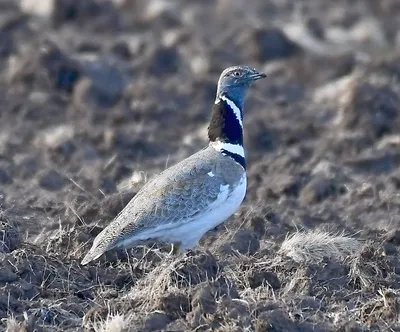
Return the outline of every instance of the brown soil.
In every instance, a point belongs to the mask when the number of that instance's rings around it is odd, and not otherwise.
[[[17,331],[316,331],[400,331],[400,149],[400,109],[399,0],[319,1],[306,0],[298,4],[290,1],[138,1],[54,0],[54,9],[38,15],[39,6],[20,6],[17,0],[0,0],[0,330]],[[205,235],[200,245],[186,255],[169,256],[169,245],[153,244],[108,253],[98,261],[82,268],[79,263],[97,235],[135,194],[147,179],[205,146],[207,124],[219,74],[227,66],[247,63],[267,73],[268,79],[258,82],[247,99],[245,114],[245,140],[248,163],[248,193],[240,210],[228,222]]]

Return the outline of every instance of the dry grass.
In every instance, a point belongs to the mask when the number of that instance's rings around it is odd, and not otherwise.
[[[139,281],[127,296],[131,299],[140,302],[144,309],[154,308],[156,302],[158,302],[159,298],[177,288],[177,287],[173,282],[171,275],[176,269],[177,261],[172,261],[167,259],[167,260],[153,270],[144,278]]]
[[[291,278],[287,280],[282,292],[285,296],[291,296],[294,294],[298,294],[305,290],[309,287],[310,280],[310,276],[307,275],[303,269],[298,269],[291,277]]]
[[[349,260],[349,279],[354,283],[359,284],[360,288],[364,290],[375,290],[375,288],[379,286],[379,282],[383,280],[390,269],[389,265],[381,248],[373,245],[365,245],[354,255]]]
[[[16,317],[8,317],[6,320],[6,332],[20,332],[21,330],[21,323],[18,322],[15,318]]]
[[[282,256],[290,257],[295,261],[299,263],[316,263],[326,258],[342,260],[358,251],[360,247],[360,243],[357,239],[341,234],[331,234],[331,233],[319,230],[312,230],[314,231],[302,232],[298,232],[289,236],[284,240],[278,253]]]
[[[395,321],[400,322],[400,303],[399,299],[400,294],[399,290],[388,288],[382,288],[377,290],[375,297],[367,299],[360,298],[358,304],[351,312],[354,318],[369,326],[380,323],[388,327],[391,321]],[[396,330],[388,328],[387,331],[394,331]]]
[[[139,308],[143,312],[151,312],[159,310],[164,312],[168,312],[174,316],[179,317],[190,310],[190,291],[195,286],[204,282],[214,282],[220,275],[219,266],[215,265],[216,261],[212,255],[206,254],[201,252],[199,255],[192,253],[176,256],[166,256],[161,264],[156,267],[143,278],[139,280],[131,290],[124,298],[135,304],[135,308]]]
[[[130,327],[132,327],[132,318],[128,315],[122,315],[117,313],[115,314],[108,314],[105,320],[100,320],[93,323],[88,323],[88,326],[84,326],[84,328],[93,330],[96,332],[125,332],[129,331]]]
[[[24,312],[23,315],[24,321],[20,322],[13,316],[9,317],[5,319],[6,323],[6,332],[21,332],[34,331],[35,319],[34,315],[29,317],[28,316],[27,312]]]

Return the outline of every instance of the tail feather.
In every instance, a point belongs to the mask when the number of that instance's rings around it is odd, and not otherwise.
[[[100,257],[105,251],[103,250],[98,250],[98,247],[93,246],[85,256],[81,262],[81,265],[85,265],[92,261],[93,261]]]
[[[114,246],[115,239],[111,236],[109,236],[110,233],[107,226],[106,228],[101,231],[96,237],[91,248],[87,254],[85,256],[81,262],[81,265],[85,265],[92,261],[96,260],[98,258],[102,255],[107,251],[113,248]]]

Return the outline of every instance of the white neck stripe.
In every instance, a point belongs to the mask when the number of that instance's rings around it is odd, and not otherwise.
[[[226,97],[227,96],[222,95],[220,98],[220,100],[222,100],[226,102],[229,106],[231,108],[240,124],[240,125],[243,129],[243,124],[241,111],[233,101]],[[216,102],[217,104],[219,100],[217,98]]]
[[[216,151],[224,153],[221,151],[223,150],[239,155],[244,158],[245,156],[244,149],[242,145],[238,144],[225,143],[220,141],[213,141],[215,142],[211,142],[210,144]]]

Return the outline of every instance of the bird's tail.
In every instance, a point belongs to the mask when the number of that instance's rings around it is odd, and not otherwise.
[[[98,248],[94,246],[92,246],[92,247],[89,251],[85,256],[81,262],[81,265],[85,265],[92,261],[93,261],[100,257],[105,251],[99,251],[97,250]]]
[[[85,265],[92,261],[96,260],[98,258],[102,255],[107,251],[113,248],[114,248],[114,240],[113,236],[110,236],[110,232],[107,226],[106,228],[101,231],[97,236],[94,241],[92,246],[88,253],[85,256],[81,262],[81,265]]]

